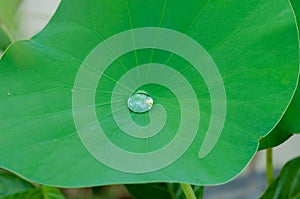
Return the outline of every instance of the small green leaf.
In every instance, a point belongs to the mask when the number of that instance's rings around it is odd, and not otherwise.
[[[277,179],[267,188],[266,192],[262,195],[260,199],[300,199],[300,157],[294,159],[289,161],[282,169]]]
[[[272,148],[277,146],[283,143],[291,137],[293,136],[293,133],[287,132],[286,133],[285,129],[281,129],[279,125],[266,136],[262,138],[259,142],[259,149],[257,150],[263,150],[268,148]]]
[[[31,189],[34,188],[33,185],[17,176],[13,174],[4,172],[0,172],[0,198],[2,198],[6,196],[12,195],[19,192],[23,192]]]
[[[174,199],[172,197],[169,189],[167,183],[150,183],[146,184],[131,184],[125,185],[127,189],[130,193],[135,199]]]
[[[287,134],[292,134],[294,133],[299,134],[300,132],[300,84],[298,84],[298,87],[293,99],[287,110],[285,114],[280,122],[277,127],[280,132]],[[299,4],[300,6],[300,1]],[[299,11],[300,13],[300,8]]]
[[[0,199],[21,199],[19,198],[26,199],[66,199],[58,189],[53,187],[42,186],[37,188],[36,188],[23,192],[16,193],[5,197],[1,198]]]
[[[274,147],[283,143],[295,133],[300,133],[300,85],[299,87],[300,82],[299,81],[298,86],[298,87],[295,94],[293,99],[288,108],[285,114],[279,123],[276,127],[272,132],[262,139],[261,138],[260,142],[259,150]],[[300,24],[300,1],[298,0],[291,0],[291,3],[294,10],[297,23],[299,30]]]
[[[300,28],[300,2],[297,0],[290,0],[292,7],[295,13],[296,20],[298,25],[298,28]]]
[[[64,199],[64,197],[61,193],[57,188],[44,186],[38,187],[33,186],[32,184],[13,174],[12,173],[0,172],[0,199]]]

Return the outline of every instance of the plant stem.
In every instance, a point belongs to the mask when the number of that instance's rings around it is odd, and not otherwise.
[[[180,184],[183,191],[186,197],[186,199],[197,199],[192,188],[190,184],[180,183],[182,184]]]
[[[167,185],[167,187],[172,199],[176,199],[176,196],[174,192],[170,183],[166,183]]]
[[[9,45],[12,41],[11,40],[7,32],[2,29],[0,25],[0,51],[5,51],[5,50]]]
[[[266,176],[268,184],[269,185],[273,182],[274,178],[273,165],[273,150],[272,148],[268,148],[267,150],[266,148]]]
[[[203,199],[204,187],[205,186],[200,186],[198,192],[198,199]]]

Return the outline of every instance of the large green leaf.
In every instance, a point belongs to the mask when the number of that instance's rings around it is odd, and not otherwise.
[[[300,87],[298,86],[297,90],[294,97],[285,114],[282,119],[273,131],[260,141],[260,145],[259,149],[264,149],[274,147],[282,143],[292,136],[295,133],[300,133],[300,116],[299,118],[300,112]],[[296,0],[291,0],[291,3],[295,13],[298,27],[300,27],[300,1]]]
[[[286,113],[283,118],[280,122],[278,127],[281,131],[285,132],[296,133],[300,133],[300,116],[299,118],[300,112],[300,92],[299,81],[298,83],[298,87],[294,97]],[[291,0],[291,3],[294,9],[296,16],[298,28],[300,27],[300,2],[296,0]]]
[[[263,195],[260,199],[283,199],[281,198],[290,199],[299,199],[300,197],[300,188],[299,190],[300,184],[300,157],[294,159],[289,161],[282,169],[279,175],[275,181],[271,184]]]
[[[0,63],[0,117],[1,125],[0,166],[21,174],[31,180],[44,184],[71,187],[98,185],[115,183],[182,182],[197,184],[217,184],[226,182],[239,174],[255,154],[259,138],[266,135],[278,121],[289,104],[296,86],[299,70],[299,59],[297,29],[289,2],[285,0],[213,1],[196,0],[188,3],[178,0],[170,1],[150,0],[114,1],[98,0],[80,1],[63,0],[54,17],[44,30],[29,41],[17,42],[7,50]],[[150,111],[143,113],[133,113],[127,107],[127,99],[136,92],[152,97],[155,103]],[[139,101],[140,105],[146,101]]]

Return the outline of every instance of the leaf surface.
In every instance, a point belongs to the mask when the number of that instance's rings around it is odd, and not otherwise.
[[[6,52],[0,62],[0,143],[0,167],[7,168],[35,182],[63,187],[80,187],[120,183],[177,182],[205,185],[225,183],[239,174],[255,154],[259,138],[266,135],[276,125],[291,100],[298,80],[299,66],[298,35],[292,10],[287,0],[215,1],[196,0],[191,2],[150,0],[144,1],[62,0],[57,12],[43,31],[30,40],[14,43]],[[150,111],[140,114],[131,112],[127,106],[127,99],[136,92],[141,92],[153,98],[153,106]]]
[[[268,148],[274,147],[283,143],[284,142],[294,134],[299,134],[300,132],[300,96],[299,81],[298,83],[298,87],[292,101],[283,117],[279,123],[273,131],[260,141],[260,146],[259,148],[260,150]],[[300,2],[296,0],[291,0],[291,4],[294,10],[297,23],[298,27],[300,27]]]
[[[2,172],[0,172],[0,198],[2,198],[6,196],[15,194],[16,193],[21,192],[32,189],[33,187],[31,184],[24,180],[10,173]]]
[[[21,192],[16,193],[2,198],[0,199],[20,199],[18,198],[27,199],[63,199],[65,198],[62,194],[58,189],[53,187],[41,186],[42,187],[34,188],[32,189],[27,191]]]
[[[290,199],[299,199],[300,197],[300,188],[299,190],[300,184],[300,157],[298,157],[294,159],[289,161],[282,169],[279,175],[273,183],[268,187],[266,191],[260,198],[261,199],[279,199],[283,198]]]

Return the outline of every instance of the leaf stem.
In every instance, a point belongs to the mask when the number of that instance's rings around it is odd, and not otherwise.
[[[180,184],[183,191],[186,197],[186,199],[197,199],[192,188],[190,184],[180,183],[182,184]]]
[[[166,183],[167,185],[167,187],[172,199],[176,199],[176,196],[174,192],[170,183]]]
[[[5,51],[5,50],[9,45],[12,41],[10,37],[9,36],[8,32],[4,31],[1,27],[0,25],[0,51]]]
[[[268,148],[267,150],[266,148],[266,176],[268,184],[269,185],[273,182],[274,178],[273,163],[273,150],[272,148]]]
[[[205,186],[200,186],[198,192],[198,199],[203,199],[204,187]]]

